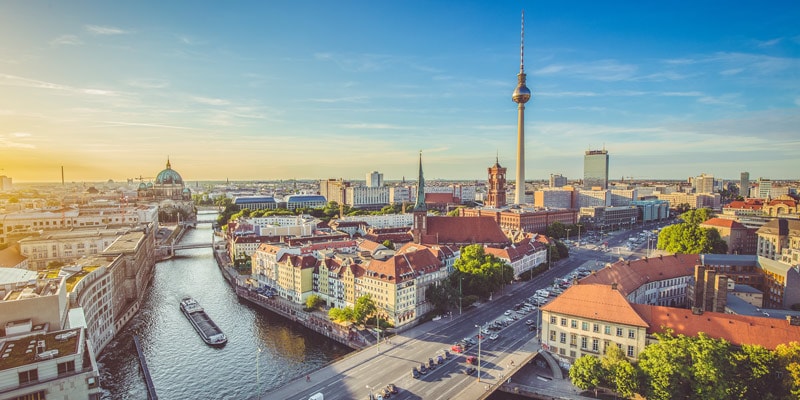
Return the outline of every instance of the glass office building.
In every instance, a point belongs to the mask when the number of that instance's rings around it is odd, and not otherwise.
[[[589,150],[585,152],[584,163],[584,180],[583,185],[585,189],[591,189],[594,187],[599,187],[604,190],[608,188],[609,157],[607,152],[604,148],[603,150]]]

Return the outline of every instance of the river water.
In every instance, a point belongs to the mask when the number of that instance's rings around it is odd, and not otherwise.
[[[177,251],[175,258],[156,264],[154,277],[139,312],[104,350],[98,359],[101,371],[101,385],[104,389],[104,399],[147,399],[147,394],[132,336],[139,335],[156,391],[160,399],[250,399],[295,377],[304,375],[350,352],[349,348],[268,311],[240,302],[219,271],[210,248]],[[226,334],[229,342],[222,348],[211,348],[201,340],[178,307],[183,296],[193,296]],[[180,243],[210,243],[212,232],[210,224],[199,224],[197,229],[188,231]]]

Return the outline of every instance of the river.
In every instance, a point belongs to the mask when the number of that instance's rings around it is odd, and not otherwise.
[[[248,399],[282,384],[295,377],[304,375],[350,352],[349,348],[265,310],[239,302],[217,267],[210,248],[177,251],[176,257],[156,264],[154,277],[140,311],[122,330],[100,355],[101,385],[104,389],[103,399],[147,399],[147,392],[140,370],[132,335],[139,335],[156,391],[160,399]],[[205,345],[179,309],[179,302],[183,296],[193,296],[228,336],[228,343],[222,348],[213,348]],[[199,224],[198,228],[187,232],[181,243],[209,243],[212,233],[210,224]]]

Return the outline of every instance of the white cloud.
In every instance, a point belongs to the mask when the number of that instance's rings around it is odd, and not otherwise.
[[[33,136],[29,133],[25,132],[14,132],[11,134],[15,137],[29,137]]]
[[[0,148],[21,148],[32,149],[37,147],[32,144],[13,140],[15,138],[21,138],[30,137],[31,135],[21,132],[11,134],[12,138],[7,138],[3,135],[0,135]],[[20,133],[23,136],[19,136]]]
[[[535,75],[562,75],[569,76],[581,79],[605,81],[616,81],[627,80],[633,78],[638,69],[635,65],[621,63],[615,60],[600,60],[585,63],[567,64],[553,64],[531,72]]]
[[[194,96],[196,97],[192,97],[192,100],[199,103],[204,104],[218,106],[229,105],[230,101],[223,99],[215,98],[211,98],[199,96]]]
[[[49,43],[52,45],[82,45],[83,42],[78,36],[69,34],[65,34],[58,37],[54,39]]]
[[[744,68],[730,68],[732,69],[727,69],[720,72],[720,75],[727,76],[731,76],[736,75],[744,71]]]
[[[714,105],[731,106],[739,108],[745,107],[741,103],[737,101],[741,96],[738,94],[725,94],[720,96],[704,96],[697,99],[697,102],[703,104]]]
[[[406,127],[402,127],[394,125],[387,124],[365,123],[355,123],[353,124],[347,124],[339,125],[343,128],[348,129],[363,129],[384,130],[406,129]]]
[[[169,82],[165,80],[157,79],[141,78],[143,79],[133,79],[128,81],[127,83],[129,86],[146,89],[157,89],[164,88],[169,86]]]
[[[776,45],[781,42],[783,38],[777,38],[773,39],[764,41],[756,41],[758,47],[771,47]]]
[[[96,35],[114,35],[126,34],[131,33],[119,28],[110,26],[86,25],[85,29],[89,32]]]

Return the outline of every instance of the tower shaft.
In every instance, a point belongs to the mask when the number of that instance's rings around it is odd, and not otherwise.
[[[514,204],[525,204],[525,162],[524,127],[524,116],[525,104],[521,102],[518,105],[518,122],[517,143],[516,166],[516,190]]]

